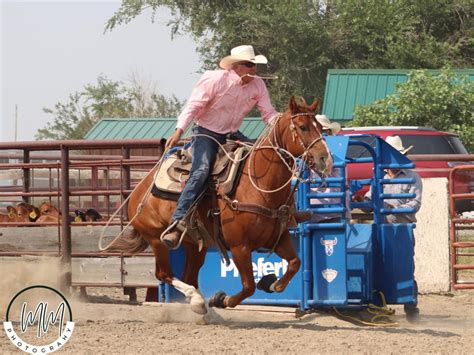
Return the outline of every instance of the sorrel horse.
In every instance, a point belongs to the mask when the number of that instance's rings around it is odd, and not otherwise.
[[[292,204],[290,180],[294,174],[287,159],[301,156],[312,169],[324,176],[330,173],[332,166],[332,159],[325,142],[322,138],[322,128],[315,118],[315,113],[319,100],[309,106],[301,100],[291,97],[287,110],[271,123],[256,142],[244,164],[243,174],[233,195],[229,196],[233,203],[259,206],[275,212],[281,206]],[[196,242],[186,237],[183,241],[186,257],[183,280],[174,277],[169,262],[167,249],[160,241],[160,235],[171,222],[171,217],[176,205],[174,201],[162,199],[146,194],[153,181],[153,169],[131,194],[128,207],[129,216],[132,220],[133,229],[131,233],[122,235],[104,250],[136,253],[143,251],[149,244],[154,253],[156,261],[156,277],[161,281],[167,282],[183,293],[190,300],[192,311],[202,314],[207,312],[204,299],[198,290],[198,273],[204,262],[206,249],[199,250]],[[270,287],[271,291],[282,292],[299,269],[300,261],[294,249],[287,224],[282,230],[274,218],[263,214],[235,209],[236,205],[231,206],[228,199],[219,198],[219,205],[223,238],[232,255],[233,260],[241,275],[242,291],[229,297],[221,291],[210,299],[209,305],[223,308],[236,306],[255,292],[256,285],[253,276],[251,252],[259,248],[273,249],[276,254],[288,261],[288,269],[281,279],[274,279]],[[210,202],[202,200],[198,206],[199,214],[209,233],[213,234],[213,224],[205,217],[211,206]]]

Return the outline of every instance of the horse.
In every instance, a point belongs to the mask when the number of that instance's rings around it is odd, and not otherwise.
[[[274,213],[281,207],[288,207],[293,204],[291,182],[294,173],[289,166],[288,160],[300,156],[305,160],[307,165],[322,176],[327,176],[332,168],[332,157],[322,136],[322,128],[315,118],[315,113],[319,100],[308,106],[304,101],[291,96],[286,111],[273,120],[252,148],[244,164],[243,173],[237,186],[230,198],[217,198],[220,212],[220,229],[225,243],[241,276],[242,290],[236,294],[229,296],[222,291],[215,294],[209,301],[209,306],[223,308],[236,306],[255,292],[256,286],[253,274],[251,252],[259,248],[268,248],[288,262],[287,272],[279,279],[272,279],[268,292],[283,292],[290,281],[300,268],[300,260],[294,249],[286,221],[282,224],[275,223],[275,217],[264,213],[258,213],[258,207]],[[117,251],[129,253],[138,253],[150,246],[155,257],[157,279],[170,284],[186,296],[194,313],[207,314],[205,301],[198,288],[198,273],[204,262],[207,246],[200,248],[197,242],[186,235],[181,243],[185,251],[186,259],[182,281],[174,276],[169,263],[169,252],[160,240],[160,236],[171,223],[171,217],[176,205],[175,201],[159,198],[147,193],[153,181],[155,167],[131,193],[128,205],[128,211],[132,227],[131,231],[120,236],[103,250],[111,252]],[[210,199],[200,201],[197,208],[202,222],[210,234],[214,234],[213,224],[207,217],[211,206]],[[253,206],[257,212],[238,209],[239,205]]]

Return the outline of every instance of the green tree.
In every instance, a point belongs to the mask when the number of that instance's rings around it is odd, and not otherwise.
[[[358,106],[355,111],[354,118],[350,123],[351,126],[390,125],[401,126],[427,126],[444,131],[450,131],[458,134],[469,152],[474,151],[474,82],[465,77],[456,76],[454,72],[445,68],[438,74],[433,74],[426,70],[417,70],[410,72],[408,82],[398,85],[395,93],[366,106]]]
[[[279,80],[270,82],[269,86],[272,99],[277,107],[285,107],[289,95],[296,94],[310,100],[317,96],[323,96],[328,68],[401,68],[406,69],[429,68],[440,68],[445,65],[453,67],[472,67],[474,55],[473,7],[470,0],[400,0],[394,1],[362,0],[290,0],[286,1],[268,0],[150,0],[134,1],[123,0],[121,7],[107,23],[106,30],[111,30],[118,25],[127,23],[143,13],[151,12],[152,19],[165,6],[174,16],[169,23],[172,36],[182,33],[190,34],[197,42],[203,64],[202,69],[214,69],[219,59],[228,54],[230,49],[236,45],[249,43],[270,59],[266,70],[279,74]]]
[[[67,103],[58,102],[53,108],[43,108],[44,112],[54,115],[53,121],[47,124],[45,128],[39,129],[35,137],[39,140],[44,139],[82,139],[85,135],[94,125],[98,120],[108,117],[120,118],[172,117],[177,116],[183,107],[183,103],[174,96],[167,98],[162,95],[157,94],[155,89],[146,86],[134,76],[131,81],[131,85],[127,85],[122,82],[111,80],[103,76],[99,76],[97,84],[87,84],[82,91],[70,95]]]

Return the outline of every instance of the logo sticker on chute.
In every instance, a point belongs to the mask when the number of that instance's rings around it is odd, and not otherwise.
[[[320,239],[321,245],[323,245],[325,247],[325,251],[326,255],[330,256],[332,255],[334,250],[334,246],[337,245],[337,238],[336,238],[333,240],[325,240],[322,238]]]
[[[326,269],[321,272],[324,279],[329,283],[330,283],[336,278],[338,273],[336,270],[328,268],[329,269]]]

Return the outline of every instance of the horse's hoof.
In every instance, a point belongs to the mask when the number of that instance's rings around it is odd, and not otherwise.
[[[227,296],[225,292],[221,291],[218,292],[210,298],[209,303],[209,307],[226,308],[226,306],[224,303],[225,297]]]
[[[274,291],[270,289],[270,286],[275,283],[278,279],[275,274],[270,274],[263,276],[257,284],[257,288],[267,293],[273,293]]]
[[[207,310],[205,300],[199,291],[196,290],[196,292],[190,299],[191,310],[196,313],[199,314],[203,315],[207,313]]]
[[[191,302],[191,310],[195,313],[202,315],[208,314],[207,313],[207,309],[205,303],[196,303],[192,304]]]

